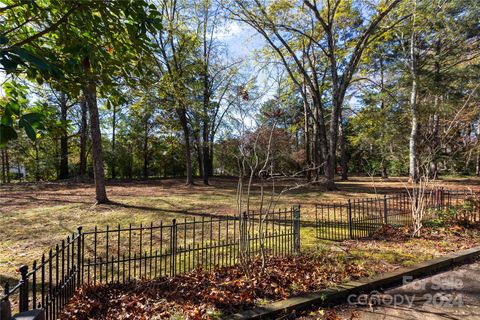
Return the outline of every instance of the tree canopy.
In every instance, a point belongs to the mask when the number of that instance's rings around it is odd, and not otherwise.
[[[413,182],[421,175],[435,177],[441,174],[480,174],[479,49],[479,9],[474,0],[385,0],[371,1],[324,0],[320,1],[198,0],[127,1],[57,0],[14,1],[4,0],[0,9],[0,67],[2,86],[0,102],[0,141],[3,183],[15,178],[30,180],[46,180],[94,177],[98,202],[108,202],[104,179],[164,177],[186,177],[186,184],[193,184],[198,175],[206,185],[212,175],[258,175],[268,167],[269,175],[302,176],[309,183],[319,183],[334,189],[336,172],[347,180],[349,173],[375,175],[409,175]],[[245,160],[270,163],[263,166],[241,166]],[[13,167],[26,167],[26,176],[14,174]],[[254,49],[247,52],[250,40]]]

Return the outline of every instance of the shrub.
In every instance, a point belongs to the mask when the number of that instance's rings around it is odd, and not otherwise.
[[[475,212],[479,206],[479,199],[472,197],[468,197],[470,198],[466,198],[463,204],[445,209],[435,209],[432,213],[430,219],[424,221],[423,225],[426,227],[430,227],[434,228],[458,225],[466,227],[470,226],[472,223],[472,216]]]

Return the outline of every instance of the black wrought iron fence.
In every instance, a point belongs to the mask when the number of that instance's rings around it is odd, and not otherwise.
[[[18,308],[20,312],[38,308],[45,309],[47,317],[46,319],[53,319],[67,302],[81,283],[81,275],[78,271],[82,261],[81,250],[83,245],[82,228],[80,227],[77,233],[69,236],[59,244],[49,250],[47,254],[43,254],[40,260],[33,261],[30,272],[27,265],[21,266],[18,270],[21,276],[20,280],[12,289],[6,282],[4,295],[0,299],[0,303],[9,303],[9,297],[15,297],[18,302]],[[2,307],[0,311],[5,317],[5,310],[9,308]]]
[[[12,287],[6,284],[4,295],[0,297],[0,314],[5,303],[14,298],[20,312],[36,308],[45,310],[46,319],[56,319],[63,307],[79,287],[86,284],[128,282],[137,279],[175,276],[198,268],[208,269],[233,265],[239,262],[240,251],[251,257],[263,250],[272,255],[286,255],[300,251],[300,206],[294,208],[259,214],[254,212],[240,216],[205,217],[124,227],[120,225],[84,231],[80,227],[77,233],[73,234],[50,250],[29,267],[23,266],[19,269],[21,280]],[[316,215],[315,224],[316,236],[323,239],[334,240],[359,239],[369,236],[384,224],[407,225],[412,223],[412,201],[419,201],[410,193],[404,192],[363,199],[355,199],[339,204],[316,204],[315,209]],[[438,189],[427,192],[423,198],[427,211],[426,218],[434,217],[441,210],[464,208],[454,211],[457,218],[475,222],[480,220],[478,195],[466,191]]]
[[[409,225],[413,222],[412,215],[413,200],[418,206],[418,201],[424,201],[425,213],[424,219],[434,218],[440,210],[455,209],[455,218],[478,223],[480,219],[480,209],[478,195],[466,190],[446,190],[442,188],[425,191],[420,200],[413,192],[404,192],[378,196],[372,198],[354,199],[340,204],[316,204],[315,209],[315,228],[317,238],[339,241],[350,239],[358,239],[368,237],[383,225],[387,224],[396,226]],[[456,210],[461,208],[465,210]]]
[[[255,212],[245,213],[240,217],[236,216],[208,217],[178,220],[165,223],[123,227],[119,225],[113,228],[108,226],[103,229],[95,228],[89,232],[80,229],[41,257],[40,261],[34,261],[29,272],[27,266],[20,267],[21,279],[11,290],[8,285],[0,301],[5,302],[12,298],[18,299],[18,308],[20,312],[36,308],[45,310],[46,319],[56,319],[64,306],[82,284],[113,283],[127,282],[137,279],[148,279],[173,276],[191,271],[196,268],[211,269],[215,267],[231,266],[239,262],[240,252],[248,256],[258,255],[262,249],[269,255],[287,255],[300,251],[300,207],[259,214]]]

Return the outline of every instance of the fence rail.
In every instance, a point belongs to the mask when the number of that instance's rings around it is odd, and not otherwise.
[[[371,235],[383,225],[387,224],[396,226],[409,225],[413,224],[412,213],[412,206],[417,205],[419,200],[413,192],[405,192],[397,193],[369,198],[348,200],[346,203],[320,204],[315,205],[315,222],[316,238],[338,241],[365,238]],[[474,222],[480,222],[480,208],[477,204],[476,195],[465,190],[446,190],[441,187],[426,191],[422,199],[427,212],[423,219],[430,219],[435,217],[437,212],[448,209],[470,206],[467,210],[457,214],[456,218]],[[418,202],[414,205],[412,201]]]
[[[239,262],[240,251],[249,256],[257,255],[262,250],[272,255],[287,255],[300,251],[300,206],[289,209],[261,213],[245,213],[241,216],[175,220],[165,223],[135,226],[98,229],[84,232],[81,228],[41,257],[40,261],[34,261],[30,273],[27,266],[20,267],[21,279],[11,290],[6,284],[4,296],[0,298],[0,302],[5,302],[14,297],[18,300],[18,307],[20,312],[36,308],[45,310],[46,319],[56,319],[64,306],[82,284],[117,283],[141,279],[173,276],[191,271],[196,268],[211,269],[215,267],[231,266]]]

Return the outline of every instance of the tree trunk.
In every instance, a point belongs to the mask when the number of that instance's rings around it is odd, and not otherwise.
[[[428,174],[431,179],[436,179],[438,172],[438,167],[437,163],[438,159],[438,150],[440,142],[438,137],[439,129],[439,117],[437,112],[439,103],[439,96],[440,92],[436,92],[434,98],[434,105],[433,107],[434,111],[432,127],[432,138],[431,142],[428,147],[430,152],[430,159],[429,170]],[[435,55],[435,64],[434,82],[436,90],[439,90],[441,86],[441,64],[440,64],[442,44],[441,39],[438,39],[436,44]]]
[[[204,129],[203,138],[202,148],[202,152],[203,160],[202,158],[203,172],[203,181],[204,185],[209,185],[209,177],[211,176],[210,167],[210,162],[211,164],[210,157],[209,142],[207,129]]]
[[[60,145],[61,139],[55,139],[52,144],[53,144],[54,149],[53,153],[53,157],[55,160],[55,167],[57,179],[59,179],[60,173],[60,163],[61,159],[60,150]],[[61,137],[61,134],[60,135]]]
[[[174,179],[176,176],[176,169],[175,162],[174,149],[173,136],[170,132],[171,136],[170,134],[170,154],[171,174]]]
[[[312,98],[314,109],[317,111],[313,114],[317,116],[313,120],[317,125],[317,129],[319,149],[318,159],[319,163],[318,167],[318,171],[323,168],[323,173],[326,178],[326,174],[328,166],[328,143],[326,133],[326,127],[324,119],[323,108],[320,94],[315,94],[317,95],[312,94]],[[332,187],[330,183],[330,187],[328,182],[326,187],[328,188]],[[319,164],[322,163],[322,166]]]
[[[201,143],[197,138],[194,147],[194,151],[196,151],[197,160],[198,164],[199,172],[199,176],[203,177],[204,175],[203,167],[204,169],[203,160]]]
[[[5,153],[5,149],[1,149],[1,153],[2,167],[2,183],[5,184],[6,182],[6,166]]]
[[[203,181],[204,185],[209,185],[209,177],[211,173],[209,169],[210,163],[210,156],[208,142],[209,144],[209,139],[208,135],[209,129],[209,114],[208,114],[210,103],[210,92],[209,69],[209,54],[208,49],[209,45],[207,37],[208,13],[208,4],[205,9],[207,10],[204,15],[203,28],[203,39],[202,43],[203,47],[203,111],[202,118],[203,122],[202,129],[202,151],[201,149],[202,157],[202,164],[203,168],[202,173]]]
[[[337,62],[335,58],[335,36],[332,27],[330,26],[324,30],[327,34],[327,39],[330,56],[329,58],[330,62],[330,67],[332,86],[332,102],[331,117],[329,135],[329,144],[328,153],[326,156],[326,168],[325,172],[326,184],[327,189],[331,190],[336,189],[334,181],[336,164],[336,152],[338,139],[339,119],[343,102],[344,95],[346,90],[346,83],[339,78],[338,71]]]
[[[113,108],[112,127],[112,140],[111,153],[112,151],[111,160],[111,175],[112,179],[116,179],[116,110],[116,106],[117,105],[113,104]]]
[[[413,79],[412,82],[410,102],[411,116],[412,117],[411,122],[411,130],[409,142],[409,180],[412,182],[416,182],[418,178],[417,169],[417,150],[418,128],[419,124],[418,123],[418,107],[416,102],[417,96],[417,84],[416,79]]]
[[[38,146],[38,140],[35,140],[34,144],[35,154],[35,180],[36,182],[40,181],[40,160]]]
[[[324,125],[322,130],[322,126],[320,126],[320,132],[322,135],[320,138],[320,143],[321,159],[323,166],[318,170],[323,169],[323,175],[325,176],[327,171],[328,163],[328,144],[326,135],[325,126]],[[320,119],[323,119],[323,115],[320,115]]]
[[[381,141],[381,146],[380,150],[381,154],[381,175],[382,179],[387,179],[388,177],[387,165],[385,141],[385,129],[383,126],[381,129],[381,133],[380,137]],[[380,79],[380,84],[381,94],[385,93],[384,92],[384,61],[383,52],[381,52],[379,57]],[[385,107],[385,102],[382,96],[380,108],[382,112],[382,117],[386,118]]]
[[[339,124],[340,144],[340,151],[341,155],[340,164],[342,172],[341,173],[341,180],[345,181],[348,180],[348,162],[346,150],[346,142],[344,129],[341,117],[340,115]]]
[[[417,83],[416,49],[415,32],[415,20],[416,0],[415,0],[412,18],[412,29],[410,41],[410,71],[412,79],[410,101],[411,123],[411,130],[409,142],[409,180],[412,182],[417,182],[418,177],[417,172],[417,145],[418,133],[419,121],[418,116],[417,93],[418,90]]]
[[[5,154],[5,159],[6,177],[6,182],[9,183],[11,182],[10,168],[10,164],[9,157],[8,148],[5,146],[4,150]]]
[[[309,122],[308,109],[307,111],[308,105],[308,100],[307,102],[305,98],[304,101],[304,140],[306,159],[307,173],[306,171],[307,178],[307,182],[313,181],[312,180],[311,160],[310,155],[310,148],[309,127]]]
[[[432,140],[430,146],[429,144],[430,154],[431,160],[429,166],[429,178],[434,179],[437,177],[438,173],[437,156],[437,152],[436,148],[438,148],[439,141],[438,137],[439,125],[439,117],[437,113],[436,112],[433,116]],[[437,106],[438,96],[435,96],[435,102],[434,107],[436,111]]]
[[[472,159],[472,157],[473,149],[469,149],[471,150],[467,153],[466,161],[465,159],[464,173],[468,175],[470,175],[470,166]]]
[[[149,175],[148,172],[149,163],[148,146],[148,117],[146,117],[144,127],[144,135],[143,154],[143,175],[144,179],[147,179]]]
[[[61,126],[60,149],[60,158],[59,179],[61,180],[69,178],[69,173],[68,150],[68,139],[67,116],[67,110],[68,112],[67,99],[65,93],[61,93],[60,100],[60,105],[61,117],[60,119],[62,127]]]
[[[477,151],[476,162],[476,175],[479,176],[480,176],[480,153],[478,152]]]
[[[381,174],[382,179],[388,179],[388,173],[386,164],[382,161]]]
[[[320,177],[319,175],[320,173],[320,150],[319,143],[320,129],[318,123],[318,121],[314,121],[313,128],[313,150],[312,155],[313,163],[315,170],[314,182],[315,181],[319,181]],[[315,119],[319,119],[319,104],[315,104],[314,109],[314,115]]]
[[[330,66],[332,85],[332,102],[331,117],[329,135],[329,146],[326,164],[325,179],[326,177],[326,187],[331,190],[336,188],[334,182],[336,163],[336,152],[338,139],[339,119],[346,87],[344,82],[340,80],[337,67],[337,62],[335,59],[335,53],[334,36],[331,26],[326,30],[327,34],[328,46],[331,54],[330,58]]]
[[[126,174],[129,180],[131,180],[133,177],[133,150],[132,143],[130,142],[128,142],[128,160]]]
[[[192,132],[193,146],[193,150],[191,151],[195,153],[195,154],[198,165],[199,177],[203,178],[204,174],[203,153],[203,140],[201,140],[200,135],[200,129],[197,129]],[[200,119],[198,122],[198,127],[200,127]]]
[[[340,110],[342,105],[341,98],[338,92],[333,94],[333,102],[331,114],[330,130],[329,134],[330,138],[327,159],[327,164],[325,174],[326,181],[326,185],[327,189],[331,190],[335,190],[336,188],[334,180],[335,176],[336,162],[336,153],[338,138],[338,134]],[[333,91],[338,91],[337,89]]]
[[[214,173],[213,156],[214,158],[214,139],[213,135],[209,137],[210,141],[209,142],[209,161],[208,166],[210,177],[213,177]]]
[[[86,156],[87,141],[88,137],[87,114],[87,105],[86,100],[84,97],[81,102],[81,116],[80,139],[80,163],[79,174],[82,179],[86,176],[86,165],[87,161]]]
[[[99,118],[99,112],[97,102],[96,89],[96,85],[93,79],[90,79],[87,85],[83,90],[90,116],[90,128],[92,143],[92,155],[94,174],[96,197],[97,204],[108,203],[109,201],[107,197],[105,176],[103,158],[102,142]]]
[[[21,169],[21,163],[19,162],[17,162],[17,174],[20,180],[21,183],[23,177],[24,177],[23,173]]]
[[[177,113],[179,117],[182,127],[184,135],[185,148],[186,170],[186,185],[193,185],[194,181],[193,179],[192,162],[191,155],[190,132],[187,121],[186,112],[185,108],[177,108]]]

